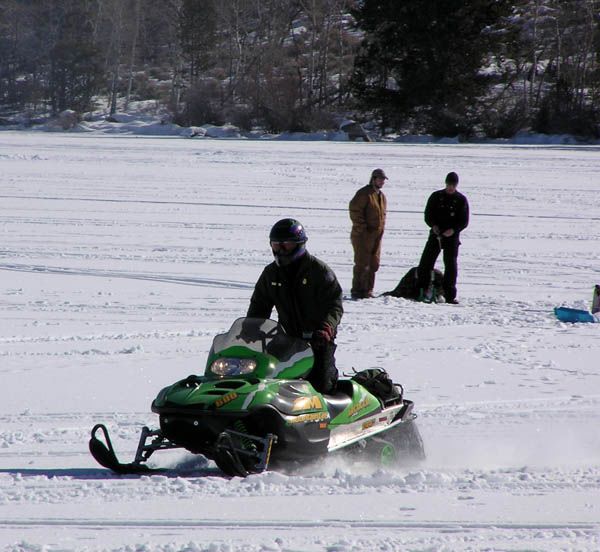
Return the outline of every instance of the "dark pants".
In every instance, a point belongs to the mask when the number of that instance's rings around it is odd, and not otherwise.
[[[446,301],[454,301],[457,293],[456,284],[458,272],[457,259],[460,242],[458,237],[452,236],[448,238],[444,237],[441,238],[441,249],[440,246],[440,240],[434,234],[430,234],[421,257],[418,269],[418,287],[424,290],[428,288],[431,282],[431,273],[441,250],[443,250],[444,273],[443,284],[444,294]]]
[[[306,379],[311,383],[315,390],[321,393],[330,394],[334,393],[338,378],[338,372],[335,361],[335,355],[336,346],[334,342],[313,344],[314,363],[311,371]]]

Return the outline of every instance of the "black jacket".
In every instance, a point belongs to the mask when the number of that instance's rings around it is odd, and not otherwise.
[[[432,193],[428,200],[425,210],[425,222],[429,227],[438,226],[441,233],[451,228],[454,230],[454,236],[458,238],[459,233],[467,227],[469,222],[469,207],[468,202],[465,196],[456,190],[453,194],[446,193],[445,188]]]
[[[321,328],[323,323],[328,323],[335,331],[342,317],[343,312],[341,287],[333,271],[324,262],[307,253],[289,267],[280,267],[274,262],[265,267],[255,286],[247,314],[248,317],[269,318],[274,306],[277,311],[279,321],[289,335],[308,339],[314,331]]]

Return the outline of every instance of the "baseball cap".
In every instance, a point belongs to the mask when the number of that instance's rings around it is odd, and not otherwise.
[[[384,179],[388,179],[388,178],[385,173],[382,169],[378,168],[378,169],[373,170],[371,177],[372,178],[374,178],[379,177]]]

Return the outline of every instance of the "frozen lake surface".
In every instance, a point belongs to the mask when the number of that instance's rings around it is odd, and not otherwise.
[[[554,305],[589,309],[593,285],[600,282],[600,147],[463,146],[242,141],[4,132],[0,134],[1,201],[0,292],[0,546],[7,551],[318,551],[599,550],[600,541],[600,324],[562,324],[553,317]],[[376,167],[385,169],[389,211],[376,292],[390,291],[418,260],[427,235],[422,213],[427,198],[451,169],[460,174],[459,188],[470,200],[472,217],[460,249],[459,305],[427,305],[389,297],[346,303],[336,353],[340,371],[384,366],[414,402],[428,458],[422,465],[385,469],[333,459],[289,473],[268,472],[243,479],[223,477],[214,465],[186,453],[155,453],[153,464],[176,468],[167,476],[117,477],[98,466],[86,450],[89,431],[96,422],[107,423],[121,457],[132,457],[141,425],[157,425],[149,405],[159,389],[192,373],[201,373],[212,338],[245,313],[255,280],[271,258],[267,235],[273,222],[288,215],[303,221],[309,235],[308,249],[331,266],[348,295],[353,264],[347,203]]]

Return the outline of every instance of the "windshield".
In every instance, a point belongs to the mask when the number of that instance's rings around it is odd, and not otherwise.
[[[213,351],[217,354],[223,350],[233,346],[243,346],[257,352],[269,354],[281,361],[287,360],[297,353],[311,349],[307,341],[287,335],[281,325],[271,319],[253,318],[238,318],[227,333],[217,335],[213,342]]]

